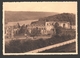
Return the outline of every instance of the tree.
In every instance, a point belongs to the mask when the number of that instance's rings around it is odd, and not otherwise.
[[[26,29],[26,27],[24,23],[20,28],[19,33],[20,34],[24,34]]]
[[[25,30],[25,34],[30,35],[30,34],[27,28]]]
[[[40,30],[38,30],[37,26],[35,29],[34,27],[31,31],[31,35],[34,39],[34,37],[39,35],[40,34]]]
[[[56,22],[54,26],[55,27],[56,35],[59,35],[61,32],[61,28],[57,22]]]
[[[59,27],[59,23],[57,21],[54,26],[56,28],[58,28]]]
[[[18,23],[17,22],[17,27],[20,28],[20,24]]]

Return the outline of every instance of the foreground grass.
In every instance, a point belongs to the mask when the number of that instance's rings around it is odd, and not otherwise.
[[[54,52],[58,53],[62,53],[65,52],[65,53],[76,52],[76,43],[75,42],[73,43],[62,46],[58,47],[59,48],[54,48],[40,52],[41,53],[56,53]],[[66,49],[66,47],[67,47],[67,48]]]
[[[18,40],[14,40],[10,41],[10,43],[9,44],[5,46],[5,52],[8,53],[18,53],[25,52],[36,49],[48,46],[54,44],[65,41],[72,39],[74,39],[74,37],[69,36],[71,35],[64,36],[65,35],[61,36],[55,36],[51,38],[45,40],[41,39],[37,40],[23,40],[25,41]]]

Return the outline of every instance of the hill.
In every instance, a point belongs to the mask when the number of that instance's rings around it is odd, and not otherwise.
[[[36,12],[24,11],[5,11],[5,21],[8,22],[15,21],[28,20],[33,19],[37,19],[49,16],[57,14],[58,13],[52,12]]]
[[[71,25],[75,25],[76,17],[75,19],[75,14],[71,13],[60,13],[62,14],[58,14],[46,17],[38,19],[40,20],[38,21],[65,21],[70,22]]]

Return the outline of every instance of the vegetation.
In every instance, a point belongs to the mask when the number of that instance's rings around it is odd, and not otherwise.
[[[6,53],[16,53],[21,52],[19,53],[24,52],[28,52],[28,51],[36,49],[47,46],[58,43],[63,42],[67,40],[73,39],[75,36],[65,35],[60,36],[56,35],[57,36],[54,36],[51,38],[43,40],[44,39],[32,40],[27,40],[27,39],[23,41],[21,40],[11,40],[8,46],[7,44],[5,48],[6,50],[5,49]]]
[[[49,16],[57,14],[58,13],[52,12],[36,12],[24,11],[5,11],[5,19],[6,23],[9,22],[13,22],[20,21],[33,19],[37,19]]]
[[[40,34],[40,30],[37,29],[39,28],[35,28],[31,30],[31,32],[30,37],[31,35],[34,39],[34,37],[39,35]]]
[[[54,48],[40,52],[41,53],[50,53],[57,52],[55,53],[64,52],[76,52],[76,45],[75,44],[77,43],[73,42],[75,43],[68,44],[64,46],[59,46],[61,47]],[[67,48],[66,49],[66,47],[67,47]]]
[[[42,18],[39,19],[39,21],[65,21],[70,22],[71,25],[75,25],[75,19],[76,21],[75,14],[71,13],[60,13],[62,14],[57,14],[55,15]]]

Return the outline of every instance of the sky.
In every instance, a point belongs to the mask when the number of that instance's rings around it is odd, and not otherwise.
[[[77,11],[77,2],[76,1],[74,2],[3,2],[3,10],[6,11],[37,11],[41,12],[39,11],[43,12],[41,11],[46,12],[56,12],[61,13],[65,12],[66,14],[66,12],[71,13],[76,13]]]

